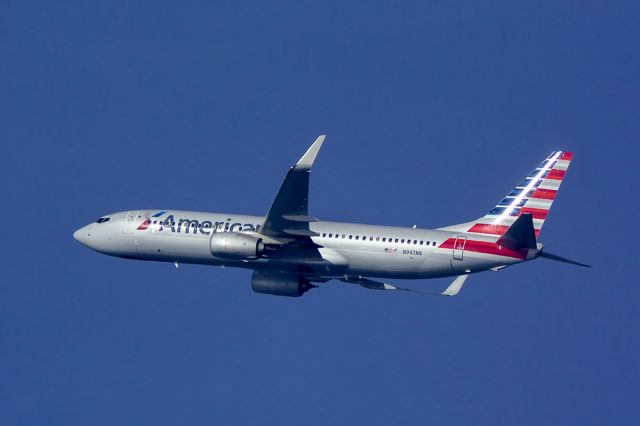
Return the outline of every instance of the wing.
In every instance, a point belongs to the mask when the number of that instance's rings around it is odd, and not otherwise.
[[[310,237],[318,235],[309,229],[309,223],[318,220],[308,215],[308,202],[309,180],[311,168],[326,136],[321,134],[297,163],[289,170],[260,230],[261,234],[274,238],[298,239],[311,244]]]

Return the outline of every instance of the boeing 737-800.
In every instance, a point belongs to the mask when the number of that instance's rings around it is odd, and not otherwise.
[[[135,210],[106,215],[75,232],[74,239],[97,252],[129,259],[182,263],[219,265],[253,270],[251,282],[254,291],[273,295],[300,296],[318,284],[334,279],[371,289],[412,291],[420,293],[449,296],[457,295],[469,274],[490,270],[497,271],[508,266],[542,257],[583,266],[587,265],[544,252],[543,246],[537,239],[572,158],[572,152],[555,151],[483,217],[470,222],[432,230],[323,221],[310,216],[308,209],[308,195],[310,171],[325,138],[324,134],[318,138],[288,173],[266,217],[256,216],[171,210]],[[394,279],[422,279],[448,276],[457,277],[442,293],[407,289],[371,278]]]

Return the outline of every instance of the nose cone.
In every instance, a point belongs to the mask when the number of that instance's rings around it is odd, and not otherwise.
[[[73,233],[73,238],[77,241],[86,246],[88,246],[88,241],[90,236],[89,231],[85,228],[87,227],[84,227],[77,230]]]
[[[104,216],[94,222],[92,222],[77,230],[73,234],[73,238],[83,245],[93,250],[103,254],[116,255],[128,254],[131,247],[135,253],[135,240],[129,238],[123,237],[122,230],[123,220],[127,214],[121,212]]]

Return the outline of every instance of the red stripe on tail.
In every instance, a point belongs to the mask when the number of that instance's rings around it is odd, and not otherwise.
[[[546,177],[546,179],[563,180],[564,177],[566,173],[564,170],[552,169]]]
[[[543,199],[548,200],[553,200],[556,196],[558,191],[556,190],[542,189],[539,188],[535,190],[535,191],[531,196],[531,198]]]
[[[573,156],[573,153],[571,152],[564,152],[562,156],[558,159],[563,160],[571,161]]]
[[[501,225],[481,224],[477,223],[472,226],[467,232],[481,233],[497,235],[503,235],[507,230],[509,226]]]
[[[526,213],[530,213],[534,219],[540,219],[544,220],[547,216],[549,211],[547,210],[535,208],[527,207],[525,207],[521,209],[520,214]]]

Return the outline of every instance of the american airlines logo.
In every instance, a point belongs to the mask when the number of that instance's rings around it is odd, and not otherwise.
[[[261,225],[257,224],[234,222],[232,218],[229,218],[225,221],[212,221],[206,220],[201,222],[196,219],[184,218],[175,219],[174,215],[170,215],[162,220],[158,220],[157,226],[159,225],[158,231],[167,230],[176,233],[183,233],[187,234],[192,233],[194,234],[199,233],[203,235],[210,235],[214,232],[229,232],[252,231],[256,232],[260,229]],[[153,223],[152,218],[147,218],[143,223],[138,226],[137,230],[142,231],[147,230]],[[158,217],[167,212],[160,212],[151,217]]]

